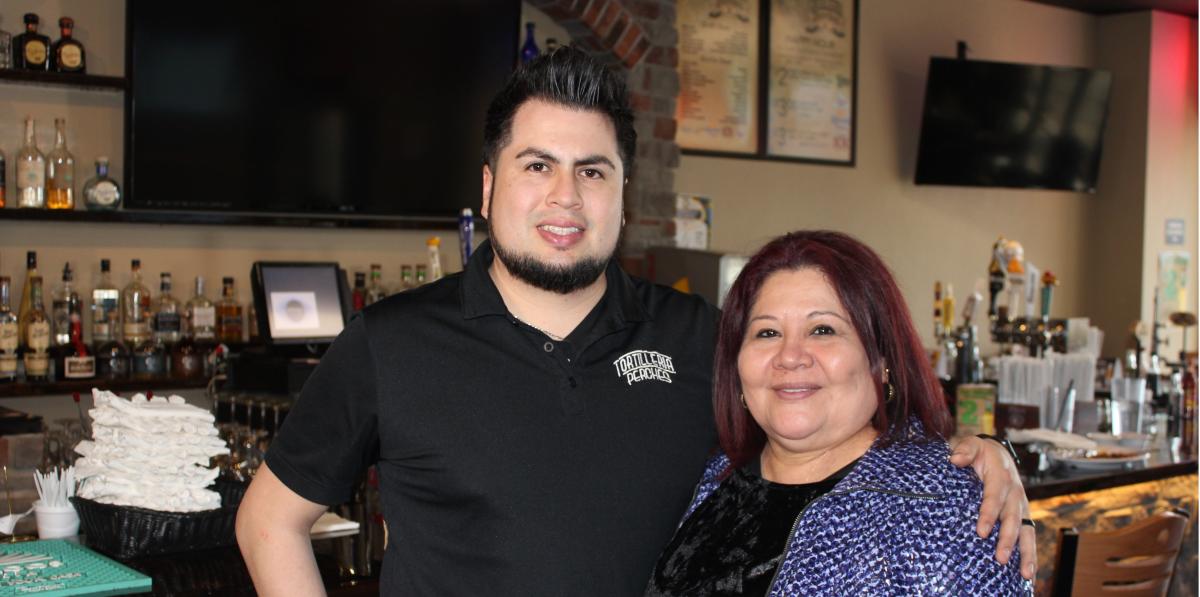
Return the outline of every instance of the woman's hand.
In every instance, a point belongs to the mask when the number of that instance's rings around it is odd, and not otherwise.
[[[1035,578],[1037,567],[1035,528],[1021,523],[1022,519],[1030,519],[1029,507],[1015,462],[1004,447],[997,442],[975,437],[966,437],[951,440],[952,452],[950,458],[951,463],[960,467],[971,466],[983,483],[983,497],[977,527],[978,534],[982,537],[988,536],[998,517],[1000,521],[1000,531],[995,554],[998,562],[1005,564],[1009,561],[1014,544],[1019,545],[1022,577],[1031,580]]]

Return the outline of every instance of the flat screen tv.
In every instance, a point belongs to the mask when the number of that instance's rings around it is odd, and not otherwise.
[[[519,0],[412,0],[355,4],[302,1],[283,4],[226,0],[195,2],[129,0],[127,72],[130,78],[126,124],[126,206],[135,209],[370,216],[454,221],[459,209],[479,202],[482,129],[487,104],[515,66],[520,10]]]
[[[931,57],[925,96],[915,178],[917,184],[1050,189],[1090,192],[1095,191],[1112,78],[1110,73],[1102,70],[956,59]]]

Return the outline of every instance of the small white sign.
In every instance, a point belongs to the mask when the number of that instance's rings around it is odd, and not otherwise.
[[[313,330],[319,328],[320,324],[315,292],[271,292],[270,296],[273,330],[278,331],[301,330]]]
[[[1185,220],[1181,218],[1171,218],[1166,220],[1165,225],[1165,243],[1168,245],[1181,245],[1185,244]]]

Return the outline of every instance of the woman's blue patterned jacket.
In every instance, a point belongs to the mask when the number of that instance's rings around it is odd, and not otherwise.
[[[1015,549],[1007,565],[1000,565],[994,558],[997,528],[984,540],[975,531],[983,487],[972,470],[957,467],[948,462],[949,448],[945,441],[922,439],[913,427],[910,440],[898,441],[884,448],[873,446],[846,477],[827,494],[814,501],[799,515],[769,596],[864,595],[968,595],[975,596],[1032,595],[1032,585],[1019,575],[1019,555]],[[709,462],[685,518],[720,485],[719,477],[730,461],[722,454]]]

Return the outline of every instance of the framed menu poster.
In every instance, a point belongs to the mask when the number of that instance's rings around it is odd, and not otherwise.
[[[676,111],[678,144],[686,153],[762,159],[853,165],[855,156],[856,62],[858,0],[678,0],[680,92]]]
[[[769,86],[767,92],[767,155],[822,161],[853,163],[854,147],[856,1],[852,0],[770,0]]]
[[[677,142],[681,147],[709,152],[754,154],[759,148],[760,5],[758,0],[682,0],[676,4],[680,51],[679,60],[680,91],[676,106]]]

